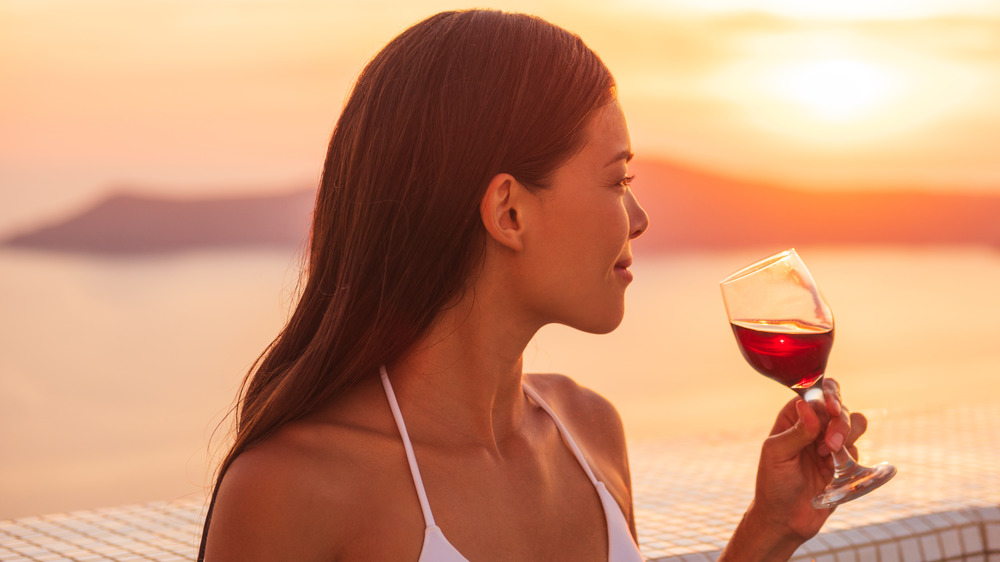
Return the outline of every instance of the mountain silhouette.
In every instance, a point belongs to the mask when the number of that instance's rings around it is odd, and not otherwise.
[[[66,219],[9,238],[3,244],[19,247],[78,253],[131,255],[173,253],[197,249],[242,248],[296,248],[305,242],[315,196],[315,190],[308,189],[282,194],[266,196],[178,200],[131,194],[117,194],[100,201],[94,206]]]
[[[662,252],[734,249],[744,247],[827,245],[987,245],[1000,248],[1000,196],[911,190],[831,192],[810,192],[731,178],[664,161],[644,161],[632,165],[637,177],[634,191],[651,218],[650,229],[634,243],[638,252]],[[307,239],[315,190],[306,189],[269,196],[179,200],[131,194],[115,194],[78,214],[5,240],[4,245],[76,253],[135,255],[159,254],[210,248],[300,248]]]

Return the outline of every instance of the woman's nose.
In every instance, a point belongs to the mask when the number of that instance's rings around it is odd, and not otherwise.
[[[641,235],[648,227],[649,222],[648,215],[642,207],[630,189],[627,193],[627,199],[626,204],[628,213],[630,228],[629,238],[633,239]]]

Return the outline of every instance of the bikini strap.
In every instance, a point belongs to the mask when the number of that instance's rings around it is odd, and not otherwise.
[[[397,427],[401,437],[412,477],[425,521],[426,527],[434,527],[435,524],[413,450],[400,410],[385,367],[381,365],[380,370],[381,380]]]
[[[540,396],[536,391],[526,384],[521,385],[527,395],[552,418],[562,437],[595,487],[599,484],[588,463],[569,432],[556,414],[552,409]]]

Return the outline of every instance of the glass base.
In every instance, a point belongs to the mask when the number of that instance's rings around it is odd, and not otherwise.
[[[858,465],[852,461],[850,469],[844,472],[837,474],[829,486],[812,500],[813,507],[817,509],[830,508],[862,496],[888,482],[896,473],[896,467],[884,462],[869,468]]]

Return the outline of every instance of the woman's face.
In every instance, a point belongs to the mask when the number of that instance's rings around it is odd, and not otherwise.
[[[551,186],[537,191],[537,226],[526,233],[525,245],[527,264],[533,274],[528,289],[530,306],[535,307],[541,321],[562,323],[587,332],[606,333],[620,325],[624,312],[624,291],[633,278],[628,268],[632,260],[630,242],[647,228],[648,218],[629,188],[628,163],[632,155],[629,135],[620,103],[613,101],[596,112],[589,123],[586,143],[580,152],[555,172]]]

